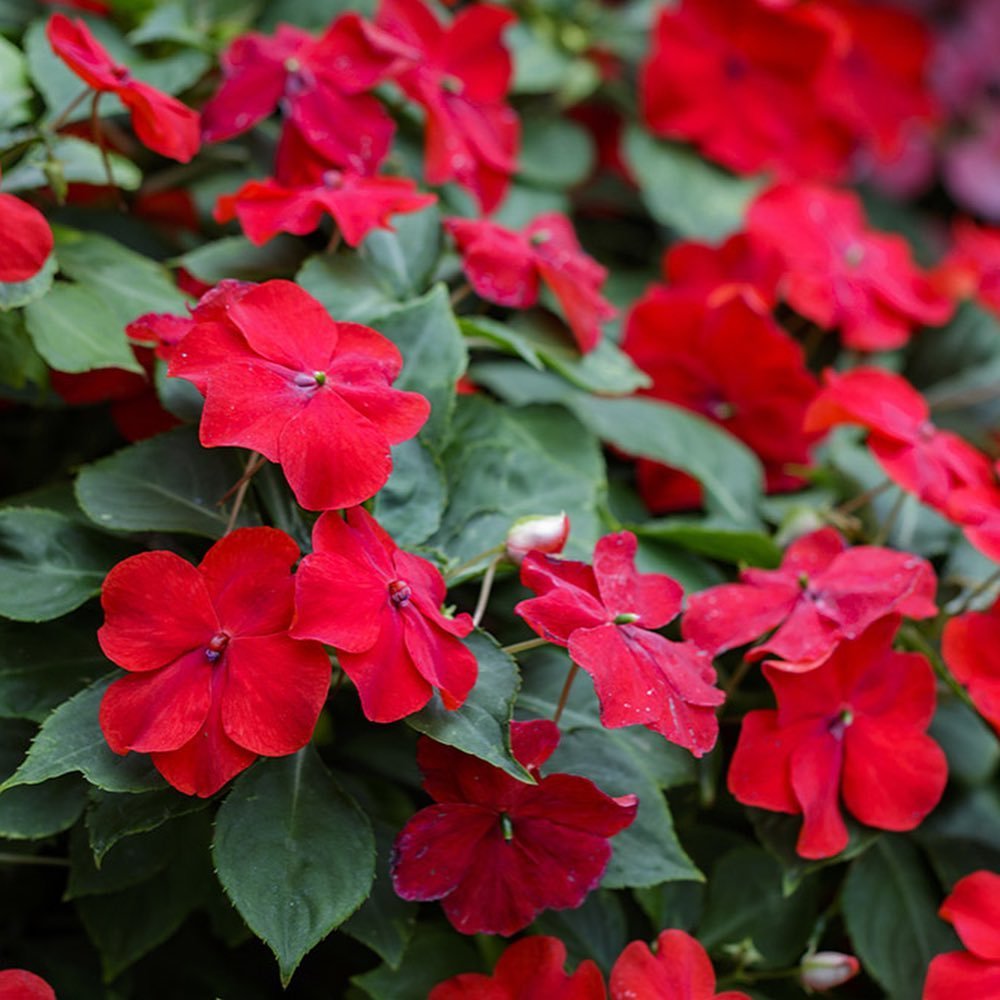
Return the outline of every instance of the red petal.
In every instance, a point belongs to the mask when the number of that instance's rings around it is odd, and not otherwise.
[[[28,971],[20,969],[7,969],[0,972],[0,1000],[56,1000],[56,995],[51,986],[40,977]]]
[[[987,871],[979,871],[960,879],[940,909],[940,915],[953,924],[964,945],[978,957],[1000,963],[1000,874]]]
[[[792,787],[790,773],[790,755],[802,737],[802,729],[793,730],[778,725],[778,713],[770,710],[756,710],[747,713],[742,722],[739,737],[728,774],[728,788],[732,795],[743,804],[791,814],[802,812]]]
[[[71,19],[60,13],[51,16],[46,26],[46,34],[55,53],[73,72],[90,86],[99,91],[113,91],[120,87],[120,79],[114,70],[122,68],[112,60],[108,53],[95,37],[82,19]]]
[[[715,974],[711,963],[704,949],[694,938],[681,930],[665,930],[657,938],[657,952],[655,957],[645,942],[635,941],[629,944],[619,957],[611,971],[610,986],[611,1000],[625,1000],[656,997],[674,1000],[711,1000],[715,995]]]
[[[713,656],[757,639],[780,623],[791,611],[800,595],[798,585],[777,580],[773,585],[723,584],[689,596],[687,609],[682,620],[682,634]]]
[[[798,744],[790,754],[790,776],[795,795],[802,808],[804,820],[796,847],[797,853],[804,858],[816,859],[834,856],[847,846],[848,834],[839,806],[839,793],[843,761],[843,743],[828,732],[819,732]]]
[[[53,235],[45,218],[37,209],[12,195],[0,194],[0,282],[19,282],[28,280],[39,272],[52,251],[54,244]]]
[[[185,163],[190,161],[199,150],[201,142],[200,118],[198,113],[175,98],[139,81],[132,81],[118,91],[123,104],[131,111],[133,127],[137,136],[146,147],[166,157]]]
[[[935,957],[930,964],[922,995],[922,1000],[956,1000],[960,998],[976,998],[980,1000],[994,1000],[1000,996],[1000,963],[985,961],[965,952],[949,952]]]
[[[405,645],[414,665],[427,682],[439,691],[446,708],[453,709],[463,704],[477,679],[478,667],[474,654],[455,637],[434,626],[415,608],[411,606],[400,609]]]

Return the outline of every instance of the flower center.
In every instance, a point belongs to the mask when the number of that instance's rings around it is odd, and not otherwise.
[[[509,816],[505,813],[500,813],[500,820],[501,828],[505,841],[509,842],[513,840],[514,831],[512,822]]]
[[[395,606],[401,608],[406,606],[410,601],[412,592],[408,584],[404,581],[398,579],[390,582],[388,588],[390,599]]]
[[[865,250],[862,244],[856,242],[852,242],[843,250],[843,259],[849,268],[856,268],[862,263],[865,257]]]
[[[325,187],[332,189],[336,189],[342,186],[343,176],[341,172],[334,169],[326,170],[322,175],[322,182]]]
[[[846,730],[854,722],[854,713],[850,706],[843,706],[840,711],[829,724],[829,731],[837,740],[842,739]]]
[[[613,621],[614,624],[619,625],[629,625],[639,620],[639,614],[631,612],[623,612],[616,615]]]
[[[219,632],[210,641],[205,649],[204,654],[207,660],[214,663],[218,660],[227,646],[230,640],[230,636],[224,632]]]
[[[115,79],[123,83],[129,80],[131,77],[130,71],[126,66],[116,65],[112,67],[111,71]]]
[[[440,83],[443,90],[452,94],[461,94],[465,88],[463,81],[454,75],[449,74],[442,76]]]
[[[723,69],[725,77],[730,80],[737,81],[744,79],[748,74],[750,68],[750,64],[744,56],[736,53],[731,53],[724,59]]]
[[[323,371],[316,370],[310,373],[297,373],[293,379],[293,383],[296,387],[304,389],[314,389],[324,385],[327,379],[327,374]]]
[[[551,233],[547,230],[542,229],[532,234],[529,241],[532,246],[540,246],[548,242],[551,238]]]

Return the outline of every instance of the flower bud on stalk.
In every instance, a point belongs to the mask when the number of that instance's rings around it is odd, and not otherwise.
[[[858,973],[860,966],[858,959],[853,956],[837,952],[825,951],[805,955],[801,961],[800,970],[801,983],[807,990],[824,991],[840,985],[846,982]]]
[[[528,551],[536,550],[546,554],[557,554],[564,548],[570,529],[570,521],[564,511],[557,515],[528,515],[517,520],[512,526],[508,533],[505,545],[507,558],[519,566]]]

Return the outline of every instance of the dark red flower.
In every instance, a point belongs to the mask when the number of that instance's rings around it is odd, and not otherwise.
[[[600,341],[602,321],[612,318],[617,311],[599,294],[608,272],[581,249],[570,221],[556,212],[540,215],[519,233],[487,220],[447,219],[444,224],[462,255],[463,270],[477,294],[488,301],[512,308],[527,308],[538,301],[540,279],[553,292],[582,352],[590,352]]]
[[[133,127],[139,140],[150,149],[164,156],[184,162],[193,158],[200,146],[199,114],[174,98],[141,81],[134,79],[127,67],[115,62],[81,19],[72,20],[59,12],[50,17],[46,29],[46,34],[54,51],[72,71],[97,92],[116,94],[131,114]]]
[[[783,175],[832,178],[843,175],[852,146],[852,137],[836,120],[822,112],[818,90],[824,68],[833,55],[834,35],[825,20],[806,8],[769,9],[755,0],[683,0],[679,7],[664,9],[658,17],[651,53],[641,71],[640,94],[643,118],[654,134],[693,142],[706,157],[744,175],[771,168]]]
[[[612,854],[608,839],[632,823],[638,806],[635,795],[612,799],[586,778],[564,774],[540,775],[539,769],[557,747],[559,728],[547,720],[511,724],[512,753],[537,779],[536,785],[522,782],[484,761],[423,737],[418,743],[417,759],[425,778],[423,787],[437,804],[419,811],[407,822],[395,844],[391,875],[396,893],[408,900],[439,900],[449,921],[462,933],[513,934],[529,924],[542,910],[576,908],[598,885]]]
[[[376,722],[392,722],[420,710],[438,690],[447,709],[460,707],[476,681],[478,667],[473,653],[459,641],[473,630],[469,614],[446,617],[441,610],[447,589],[439,571],[428,561],[399,549],[391,538],[361,506],[346,511],[346,521],[331,511],[316,522],[313,537],[313,554],[306,557],[297,575],[296,620],[292,632],[296,637],[317,639],[337,648],[340,665],[355,684],[366,716]]]
[[[990,465],[985,456],[955,434],[940,430],[930,422],[927,402],[903,377],[875,367],[860,367],[843,374],[828,369],[824,373],[825,386],[810,406],[805,416],[804,426],[807,431],[823,431],[842,424],[857,424],[869,429],[867,446],[889,478],[924,502],[939,509],[946,509],[952,490],[963,487],[989,486],[994,482]]]
[[[769,491],[800,488],[803,480],[786,469],[789,465],[808,466],[814,436],[802,432],[802,418],[820,386],[806,367],[802,348],[775,324],[769,313],[761,312],[739,294],[713,307],[703,290],[654,287],[635,304],[626,320],[622,347],[654,383],[642,393],[692,410],[720,425],[749,446],[763,461]],[[692,478],[653,461],[638,461],[639,486],[645,501],[656,512],[699,505],[701,489]]]
[[[438,985],[429,993],[428,1000],[605,1000],[606,994],[603,978],[598,967],[589,959],[582,962],[571,975],[565,972],[566,948],[562,941],[554,937],[532,936],[520,940],[510,945],[497,961],[492,976],[477,974],[462,974]]]
[[[714,746],[719,731],[714,709],[725,700],[722,692],[714,686],[716,676],[709,658],[692,644],[672,642],[652,630],[666,625],[680,610],[682,591],[677,583],[663,574],[638,574],[634,562],[637,546],[635,535],[627,531],[605,536],[595,546],[593,566],[534,552],[527,555],[522,563],[521,582],[540,596],[520,602],[514,610],[544,639],[568,648],[571,659],[591,675],[599,698],[602,724],[610,728],[641,724],[700,757]]]
[[[645,941],[633,941],[624,949],[611,971],[610,986],[610,1000],[742,1000],[749,1000],[747,994],[737,991],[715,992],[716,977],[710,960],[705,950],[697,940],[681,930],[663,930],[657,939],[655,956]]]
[[[773,668],[795,672],[810,671],[825,662],[843,640],[856,638],[878,619],[895,612],[917,619],[932,617],[938,612],[934,602],[936,580],[932,566],[919,556],[875,546],[848,547],[839,533],[829,526],[799,538],[788,547],[780,568],[773,570],[749,568],[741,572],[740,582],[713,587],[691,596],[682,624],[684,636],[713,655],[751,642],[776,629],[766,641],[745,654],[749,661],[778,657],[767,661]]]
[[[261,246],[282,231],[304,236],[316,229],[324,215],[332,215],[347,245],[356,246],[375,228],[391,229],[390,216],[397,214],[418,211],[436,202],[436,195],[418,193],[414,181],[399,177],[369,177],[330,169],[309,185],[289,187],[271,179],[247,182],[238,192],[220,197],[214,214],[217,221],[226,223],[237,217],[244,232],[253,243]]]
[[[848,844],[848,832],[841,813],[841,803],[858,821],[879,829],[902,831],[915,829],[939,801],[947,781],[947,764],[941,748],[925,733],[935,710],[935,678],[929,663],[919,654],[893,652],[892,641],[899,624],[899,616],[886,616],[875,623],[857,638],[843,641],[825,663],[808,673],[794,674],[765,665],[762,671],[776,694],[777,710],[753,710],[745,716],[728,775],[728,789],[741,804],[805,816],[796,851],[805,859],[835,856]]]
[[[500,38],[504,29],[516,19],[514,13],[492,4],[476,3],[466,7],[456,15],[448,27],[443,27],[422,0],[381,0],[375,24],[409,49],[409,54],[397,69],[396,80],[405,93],[426,110],[425,177],[433,185],[455,180],[474,196],[484,213],[492,211],[503,199],[515,168],[520,133],[518,117],[505,101],[512,77],[512,61]]]
[[[147,552],[128,558],[110,571],[101,590],[105,621],[97,636],[107,658],[131,673],[108,688],[100,709],[100,725],[111,749],[122,755],[132,751],[151,754],[153,763],[170,784],[185,793],[207,797],[260,756],[282,756],[299,750],[310,739],[329,687],[330,662],[320,643],[294,640],[288,633],[294,611],[292,567],[300,555],[296,543],[281,531],[265,527],[238,529],[214,544],[197,567],[169,551]]]
[[[373,496],[387,482],[392,466],[390,447],[414,436],[427,419],[430,405],[422,395],[390,388],[403,363],[397,347],[375,331],[359,324],[334,322],[317,300],[291,281],[274,280],[221,299],[217,318],[203,309],[203,316],[169,358],[168,374],[191,380],[206,396],[199,434],[204,446],[233,445],[247,447],[282,465],[283,471],[299,502],[310,510],[326,510],[352,506]]]
[[[13,195],[0,194],[0,282],[11,283],[26,281],[39,272],[53,250],[54,240],[52,232],[46,219],[37,209]]]
[[[928,277],[914,265],[909,246],[903,237],[869,229],[859,197],[853,192],[806,184],[779,184],[760,195],[748,208],[747,231],[763,245],[774,248],[783,258],[786,270],[781,289],[783,298],[798,312],[825,329],[840,329],[846,347],[867,351],[893,349],[906,344],[915,326],[942,324],[951,316],[953,303],[935,290]]]
[[[56,995],[51,986],[40,977],[28,971],[20,969],[7,969],[0,972],[0,1000],[56,1000]]]
[[[981,715],[1000,733],[1000,620],[1000,600],[985,612],[969,612],[951,618],[945,626],[942,641],[942,653],[946,663],[957,680],[964,685]]]

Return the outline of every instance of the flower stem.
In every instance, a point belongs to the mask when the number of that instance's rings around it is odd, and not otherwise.
[[[893,485],[891,480],[887,478],[880,483],[834,508],[835,513],[841,515],[850,514],[866,505]]]
[[[560,720],[568,700],[572,685],[579,670],[578,664],[572,661],[561,692],[557,706],[553,715],[553,722],[558,724]]]
[[[466,281],[453,290],[450,295],[449,300],[452,309],[456,308],[459,304],[473,292],[471,285]]]
[[[235,525],[252,478],[260,469],[265,461],[262,455],[256,452],[251,452],[248,458],[243,475],[235,486],[235,496],[226,527],[226,534],[232,531]],[[220,503],[224,502],[233,491],[231,489],[222,499]]]
[[[70,859],[61,857],[49,857],[0,852],[0,864],[41,866],[52,867],[70,867]]]
[[[548,644],[547,640],[541,637],[537,637],[528,640],[501,647],[501,651],[509,655],[513,655],[535,649]]]
[[[485,559],[495,557],[503,554],[505,550],[505,545],[501,543],[477,554],[461,563],[457,566],[449,570],[444,574],[446,581],[450,582],[466,571],[474,567]]]
[[[879,529],[872,542],[873,545],[878,546],[884,545],[888,539],[897,521],[907,499],[908,494],[900,488],[898,496],[888,514],[884,522]]]
[[[54,120],[47,126],[49,130],[55,132],[64,125],[69,117],[78,106],[92,93],[91,89],[87,87],[75,97],[72,100]]]
[[[938,651],[916,626],[908,623],[903,625],[900,635],[912,648],[925,656],[938,676],[955,696],[964,704],[977,715],[981,717],[980,711],[966,690],[952,674]]]
[[[473,624],[475,628],[479,626],[485,613],[495,576],[496,570],[501,558],[498,554],[490,561],[483,578],[478,599],[473,616]]]
[[[966,611],[979,596],[990,589],[1000,581],[1000,568],[983,581],[970,590],[956,607],[947,609],[953,615],[957,615]]]
[[[116,184],[108,151],[106,147],[100,121],[99,110],[100,92],[94,92],[91,110],[91,126],[93,138],[100,151],[108,185],[114,192],[119,210],[124,212],[126,208],[122,195]]]
[[[724,693],[728,699],[737,689],[750,670],[752,665],[748,660],[744,659],[728,679],[723,688]]]

